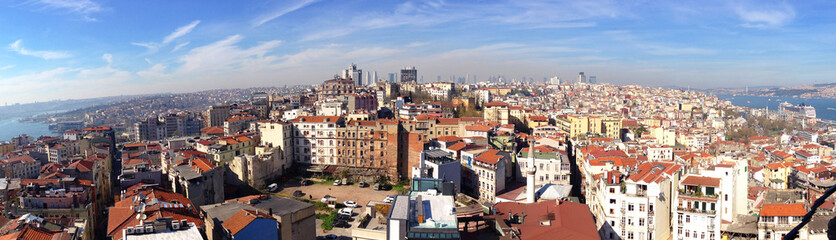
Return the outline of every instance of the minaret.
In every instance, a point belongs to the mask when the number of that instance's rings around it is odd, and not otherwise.
[[[529,146],[529,154],[528,152],[529,162],[527,172],[526,171],[527,177],[527,184],[526,189],[527,203],[532,203],[536,202],[535,195],[535,178],[536,168],[534,158],[534,148],[535,140],[531,140]]]

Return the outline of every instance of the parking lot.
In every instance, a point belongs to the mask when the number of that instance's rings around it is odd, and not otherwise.
[[[298,179],[286,183],[280,193],[283,195],[292,195],[294,191],[299,190],[306,195],[302,198],[318,201],[326,195],[336,197],[337,202],[341,203],[345,201],[354,201],[360,206],[354,209],[354,215],[348,222],[352,227],[356,225],[361,217],[366,205],[370,201],[383,201],[386,196],[397,194],[393,191],[376,191],[369,187],[362,188],[356,185],[358,184],[348,185],[334,186],[330,184],[314,184],[306,186],[301,186]],[[350,239],[350,228],[335,228],[330,231],[323,232],[321,225],[321,221],[317,219],[317,236],[323,236],[331,234],[344,237],[343,239]]]

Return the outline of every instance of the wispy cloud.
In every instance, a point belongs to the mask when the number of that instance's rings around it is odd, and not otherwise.
[[[108,66],[112,65],[113,61],[113,55],[108,53],[102,55],[102,59],[106,61],[108,65]]]
[[[143,47],[147,49],[147,53],[149,54],[157,52],[159,49],[166,46],[177,39],[182,37],[186,35],[192,31],[200,22],[200,20],[195,20],[189,24],[178,28],[163,39],[162,42],[131,42],[132,45]],[[183,47],[190,42],[186,42],[176,45],[172,52],[177,50]]]
[[[6,70],[16,67],[16,65],[5,65],[7,66],[0,67],[0,71]]]
[[[183,42],[185,43],[181,43],[175,46],[171,51],[172,52],[174,52],[188,45],[189,44],[191,43],[189,42]]]
[[[36,6],[46,10],[59,10],[74,14],[81,16],[83,20],[88,21],[96,21],[98,20],[90,16],[91,14],[103,11],[104,9],[101,5],[95,2],[88,0],[31,0],[24,3]]]
[[[757,4],[752,4],[756,6],[745,6],[739,5],[734,8],[735,12],[744,23],[740,26],[755,28],[767,28],[784,26],[794,19],[796,15],[795,11],[792,6],[786,3],[782,3],[775,6],[768,6],[768,4],[759,3]]]
[[[69,53],[58,51],[39,51],[29,50],[23,47],[23,39],[21,39],[9,44],[10,49],[15,52],[22,55],[31,56],[42,58],[46,60],[55,59],[65,58],[72,57]]]
[[[191,32],[200,22],[200,20],[195,20],[189,24],[178,28],[173,32],[164,38],[162,42],[163,44],[167,44],[178,38],[179,38]]]
[[[270,12],[256,18],[252,22],[252,26],[256,27],[280,17],[284,15],[300,9],[305,7],[320,0],[302,0],[300,1],[291,2],[288,4],[280,7]]]
[[[666,46],[646,44],[640,44],[636,46],[646,52],[646,53],[654,55],[711,55],[716,54],[716,50],[700,48],[692,47],[687,47],[679,48]]]

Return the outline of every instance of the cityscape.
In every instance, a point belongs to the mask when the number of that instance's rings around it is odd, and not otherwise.
[[[600,1],[447,2],[443,1],[371,2],[286,1],[251,3],[135,3],[86,0],[34,0],[10,5],[0,11],[0,21],[19,23],[1,27],[9,56],[0,57],[0,239],[109,240],[149,239],[420,240],[660,239],[664,240],[715,239],[836,239],[830,227],[836,216],[836,99],[831,67],[833,35],[819,33],[833,24],[831,3],[748,2],[698,4],[667,2],[635,3]],[[720,41],[703,35],[734,36]],[[532,35],[521,40],[505,35]],[[784,61],[762,60],[773,57],[787,57]]]

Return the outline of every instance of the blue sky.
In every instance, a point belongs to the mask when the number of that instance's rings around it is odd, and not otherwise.
[[[367,71],[377,71],[380,78],[407,65],[415,65],[425,80],[448,79],[450,75],[475,75],[479,81],[498,74],[510,78],[531,77],[537,80],[556,75],[567,80],[582,71],[606,82],[654,86],[729,87],[806,84],[835,82],[836,66],[836,19],[834,3],[827,1],[488,1],[225,1],[0,0],[0,104],[160,92],[187,92],[219,88],[273,86],[321,83],[352,63]]]

